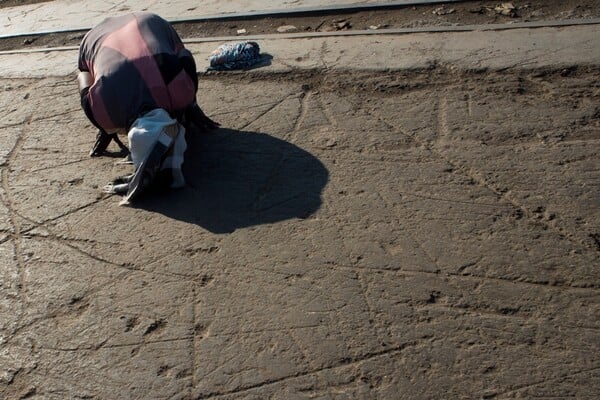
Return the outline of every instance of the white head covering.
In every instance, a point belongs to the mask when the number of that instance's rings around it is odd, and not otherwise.
[[[129,144],[132,161],[136,170],[150,153],[155,144],[159,141],[170,148],[165,159],[161,165],[161,170],[170,168],[173,172],[173,182],[171,187],[181,187],[185,185],[185,181],[181,169],[184,159],[184,153],[187,147],[185,139],[185,128],[174,119],[172,119],[166,110],[159,108],[147,113],[134,121],[128,133]]]

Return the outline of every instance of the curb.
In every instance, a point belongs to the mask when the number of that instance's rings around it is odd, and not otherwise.
[[[520,69],[556,69],[574,66],[600,66],[600,48],[596,45],[600,29],[598,23],[585,25],[493,30],[485,30],[402,33],[300,37],[267,36],[260,43],[262,52],[273,56],[270,65],[245,72],[252,74],[262,74],[300,71],[355,71],[374,72],[409,71],[430,69],[435,66],[443,66],[451,69],[468,71]],[[13,78],[30,78],[52,76],[69,76],[77,71],[77,48],[64,48],[59,50],[46,49],[21,53],[1,54],[0,59],[0,77]],[[212,39],[188,42],[186,47],[195,55],[199,71],[208,66],[207,57],[217,47]]]
[[[443,33],[462,32],[485,31],[499,31],[515,29],[528,29],[593,25],[600,25],[600,18],[595,18],[591,19],[579,19],[548,21],[541,21],[505,24],[454,25],[452,26],[438,26],[414,28],[390,28],[374,30],[360,30],[325,32],[307,32],[272,34],[247,35],[239,36],[221,36],[202,38],[195,38],[181,39],[186,44],[224,42],[248,40],[300,39],[304,39],[328,37],[344,37],[378,35],[404,35],[418,33]],[[13,54],[23,54],[40,52],[69,51],[78,50],[78,46],[61,46],[57,47],[34,48],[0,51],[0,55]]]

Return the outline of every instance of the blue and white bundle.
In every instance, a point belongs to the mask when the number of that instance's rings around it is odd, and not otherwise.
[[[209,58],[210,65],[209,69],[222,71],[226,70],[241,69],[248,68],[260,62],[261,60],[259,45],[255,42],[247,41],[228,44],[224,44],[220,46],[213,52]]]

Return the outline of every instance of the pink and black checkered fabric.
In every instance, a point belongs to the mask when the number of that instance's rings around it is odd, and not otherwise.
[[[87,33],[81,44],[79,54],[79,70],[90,72],[94,81],[87,94],[87,104],[97,125],[108,131],[117,128],[128,128],[142,112],[161,107],[171,113],[183,110],[195,101],[197,81],[194,62],[191,53],[185,49],[181,40],[171,25],[159,16],[149,13],[134,13],[118,17],[108,18]]]

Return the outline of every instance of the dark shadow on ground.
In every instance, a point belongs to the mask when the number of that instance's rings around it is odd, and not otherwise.
[[[239,228],[276,222],[293,218],[306,218],[318,210],[321,204],[321,193],[328,181],[328,171],[318,159],[306,151],[290,143],[266,134],[221,128],[213,133],[188,135],[188,147],[183,170],[187,183],[187,187],[158,194],[151,194],[137,202],[136,207],[160,213],[175,219],[196,224],[214,233],[227,233]]]
[[[269,66],[272,64],[273,57],[271,54],[267,53],[261,53],[260,56],[261,57],[260,61],[256,64],[248,68],[247,70],[250,70],[264,67]]]

